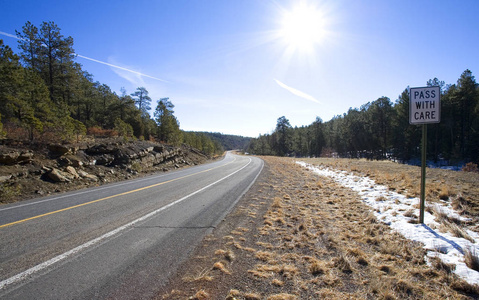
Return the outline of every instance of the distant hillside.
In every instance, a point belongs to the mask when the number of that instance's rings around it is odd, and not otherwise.
[[[224,134],[216,132],[215,133],[209,132],[194,132],[199,134],[203,134],[207,136],[214,141],[216,141],[222,145],[225,151],[226,150],[236,150],[234,149],[242,150],[246,148],[249,143],[251,139],[250,137],[245,137],[236,135],[232,135]]]

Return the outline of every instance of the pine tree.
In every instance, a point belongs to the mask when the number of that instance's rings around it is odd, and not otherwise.
[[[133,93],[131,95],[142,114],[146,115],[151,108],[151,98],[148,96],[149,92],[143,87],[138,87],[136,91]]]
[[[40,72],[40,55],[42,46],[39,34],[38,28],[28,21],[22,28],[22,32],[16,31],[16,34],[19,40],[19,48],[22,52],[21,53],[21,58],[23,62],[25,67],[29,68],[37,72]]]
[[[276,150],[278,155],[283,156],[287,155],[291,151],[292,145],[292,127],[290,124],[288,119],[284,116],[278,118],[275,131],[277,145]]]
[[[174,114],[173,110],[174,106],[168,98],[162,98],[159,100],[154,114],[156,119],[155,120],[158,126],[158,138],[162,141],[176,145],[178,145],[182,140],[181,132],[179,128],[179,123]]]

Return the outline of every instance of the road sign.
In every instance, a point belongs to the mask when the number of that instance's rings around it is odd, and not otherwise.
[[[432,87],[424,87],[410,88],[410,99],[409,120],[410,124],[419,124],[440,123],[440,87],[434,86]]]
[[[440,87],[436,86],[432,87],[424,87],[410,88],[409,99],[410,97],[409,110],[409,120],[410,124],[417,125],[422,124],[421,161],[421,183],[420,206],[420,211],[419,222],[424,224],[425,200],[426,171],[427,147],[427,124],[432,123],[440,123]]]

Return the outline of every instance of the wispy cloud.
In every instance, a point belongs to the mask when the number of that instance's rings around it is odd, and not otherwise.
[[[110,67],[118,69],[132,73],[138,76],[144,77],[156,80],[163,82],[168,82],[168,81],[155,77],[136,71],[123,67],[113,64],[95,59],[78,54],[77,53],[77,57],[88,60],[98,63],[106,65]],[[19,38],[15,35],[0,31],[0,35],[2,35],[20,40],[22,40]]]
[[[295,95],[304,99],[317,103],[321,104],[322,103],[312,96],[306,93],[289,86],[276,79],[273,80],[281,87],[285,89]]]

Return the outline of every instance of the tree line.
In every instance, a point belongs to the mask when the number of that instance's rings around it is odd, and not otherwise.
[[[393,159],[404,162],[420,158],[421,126],[409,125],[409,88],[406,88],[394,103],[387,97],[381,97],[374,101],[366,103],[359,108],[350,108],[347,113],[333,117],[330,121],[324,122],[318,117],[311,125],[292,128],[287,118],[283,116],[278,118],[275,130],[270,134],[261,135],[251,141],[247,148],[247,152],[262,155],[297,156],[331,156],[336,155],[340,157],[378,159]],[[436,78],[427,81],[426,86],[439,86],[441,93],[441,122],[437,124],[427,124],[427,156],[429,160],[437,161],[446,161],[450,163],[479,162],[479,86],[470,70],[465,70],[455,84],[448,84]]]
[[[38,27],[28,22],[17,32],[19,55],[0,39],[0,138],[25,139],[38,142],[57,141],[72,141],[88,133],[99,136],[121,136],[128,138],[155,140],[175,145],[189,144],[208,154],[223,152],[220,144],[216,143],[206,136],[180,130],[179,123],[174,114],[174,104],[167,98],[158,99],[153,119],[149,113],[152,101],[146,88],[140,87],[130,94],[122,87],[120,96],[107,85],[93,80],[93,75],[82,69],[81,65],[75,61],[76,55],[73,48],[73,38],[63,36],[58,26],[53,22],[44,22]]]

